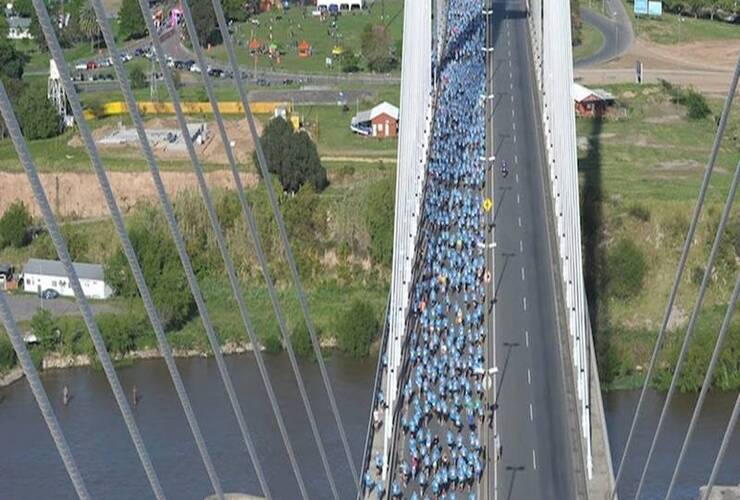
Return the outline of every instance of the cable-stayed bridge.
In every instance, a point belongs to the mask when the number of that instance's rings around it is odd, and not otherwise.
[[[574,114],[570,92],[573,77],[569,1],[462,0],[406,1],[404,8],[401,113],[395,216],[393,273],[363,463],[355,463],[329,377],[259,140],[221,3],[212,2],[257,152],[258,163],[318,363],[340,449],[354,488],[349,493],[340,487],[298,365],[252,213],[208,75],[202,77],[234,179],[245,224],[252,238],[320,461],[333,498],[431,498],[614,498],[640,409],[638,405],[621,462],[612,467],[592,343],[583,278]],[[43,0],[32,2],[60,77],[61,89],[85,144],[200,457],[216,498],[225,498],[222,483],[196,416],[126,229]],[[249,424],[249,414],[235,390],[169,199],[101,1],[91,0],[162,205],[239,430],[238,434],[259,480],[259,496],[273,497]],[[155,498],[167,496],[94,319],[4,87],[0,83],[0,109],[56,249],[65,268],[104,371]],[[188,151],[247,337],[258,344],[250,313],[205,180],[146,0],[139,0]],[[0,314],[78,497],[92,497],[1,291]],[[309,479],[304,476],[260,350],[255,350],[255,359],[300,497],[314,499]],[[665,329],[737,85],[737,70],[721,118],[659,338]],[[194,52],[201,67],[206,66],[187,0],[181,2]],[[708,484],[713,484],[738,416],[735,405]],[[716,252],[714,246],[686,338],[688,342]],[[738,177],[737,172],[714,243],[719,241],[732,206]],[[718,353],[737,300],[737,285],[715,349]],[[699,415],[714,365],[710,365],[695,416]],[[645,384],[647,388],[656,357],[654,352]],[[680,470],[679,460],[666,499]]]

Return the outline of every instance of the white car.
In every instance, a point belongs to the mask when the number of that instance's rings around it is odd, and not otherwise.
[[[75,70],[86,70],[87,68],[87,63],[82,62],[84,63],[75,64]]]
[[[190,72],[199,73],[201,73],[202,70],[201,69],[197,63],[194,63],[190,68]]]

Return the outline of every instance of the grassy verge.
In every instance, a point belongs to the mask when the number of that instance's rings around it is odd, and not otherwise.
[[[602,33],[591,24],[584,22],[582,26],[581,34],[582,40],[581,44],[573,48],[573,57],[576,62],[591,56],[600,50],[604,43],[604,37]]]
[[[668,45],[715,40],[738,40],[739,35],[737,25],[717,20],[699,19],[664,12],[661,17],[635,16],[633,3],[625,0],[625,6],[632,23],[636,36],[643,38],[655,43]]]
[[[599,356],[607,388],[623,388],[640,382],[641,370],[647,363],[662,316],[713,138],[721,102],[709,100],[712,116],[701,120],[688,120],[684,107],[673,104],[660,86],[619,85],[607,87],[624,107],[625,118],[617,120],[578,120],[579,166],[581,177],[585,273]],[[732,174],[740,156],[737,125],[740,113],[735,109],[728,133],[722,147],[707,197],[707,204],[696,235],[670,325],[671,337],[683,334],[707,259],[723,202],[728,192]],[[720,254],[705,300],[704,321],[715,325],[718,312],[728,300],[740,255],[740,218],[736,214],[726,232]],[[613,267],[613,256],[620,242],[629,241],[641,257],[645,273],[637,288],[625,295],[617,293],[620,269]],[[737,343],[740,329],[735,323],[731,335]],[[736,377],[740,366],[726,369]],[[734,388],[740,383],[729,377]]]
[[[323,73],[339,73],[342,66],[335,61],[332,69],[325,66],[325,58],[332,55],[332,49],[339,44],[347,50],[360,51],[360,37],[366,24],[371,23],[375,24],[384,23],[390,31],[392,42],[400,41],[403,22],[403,2],[399,0],[386,0],[382,6],[380,2],[371,3],[367,9],[343,14],[338,17],[335,37],[331,35],[331,18],[323,23],[319,18],[311,15],[314,6],[308,6],[305,11],[299,7],[294,7],[287,11],[273,11],[260,14],[253,18],[258,25],[250,22],[235,24],[235,37],[237,45],[237,57],[242,65],[254,68],[255,60],[250,54],[249,42],[254,37],[267,44],[274,43],[286,51],[279,64],[266,56],[258,56],[256,62],[257,69],[272,69],[284,71]],[[302,40],[307,40],[312,46],[313,51],[310,57],[299,57],[295,46]],[[225,49],[220,45],[210,50],[210,56],[218,60],[227,61]],[[385,18],[382,18],[384,4]]]

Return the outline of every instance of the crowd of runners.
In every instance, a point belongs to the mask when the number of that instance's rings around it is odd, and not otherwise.
[[[486,448],[482,431],[487,413],[484,379],[486,374],[485,331],[486,281],[491,276],[485,261],[485,214],[482,208],[485,170],[483,161],[485,132],[484,111],[481,100],[485,85],[484,23],[480,0],[449,0],[447,49],[438,70],[437,102],[427,175],[422,223],[419,236],[418,277],[412,288],[412,315],[416,320],[409,334],[405,360],[407,377],[402,388],[401,433],[389,492],[380,478],[384,458],[378,454],[363,479],[366,491],[372,491],[377,498],[475,500],[477,483],[483,475]]]

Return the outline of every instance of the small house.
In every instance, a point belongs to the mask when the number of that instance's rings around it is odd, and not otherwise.
[[[33,37],[30,32],[31,18],[20,17],[16,16],[7,17],[8,30],[7,39],[15,40],[32,39]]]
[[[397,137],[398,133],[399,113],[399,108],[387,102],[383,102],[369,110],[359,112],[352,118],[350,126],[352,131],[361,135],[382,138],[393,137]]]
[[[69,282],[69,278],[61,261],[30,258],[25,265],[22,274],[24,292],[38,293],[52,289],[62,296],[73,297],[74,293]],[[78,277],[85,296],[92,299],[108,299],[113,293],[112,288],[105,283],[103,265],[86,263],[72,263]]]
[[[574,100],[576,115],[586,118],[599,117],[606,115],[613,106],[615,102],[615,97],[610,93],[602,89],[589,89],[579,84],[574,82],[572,86],[572,96]]]

